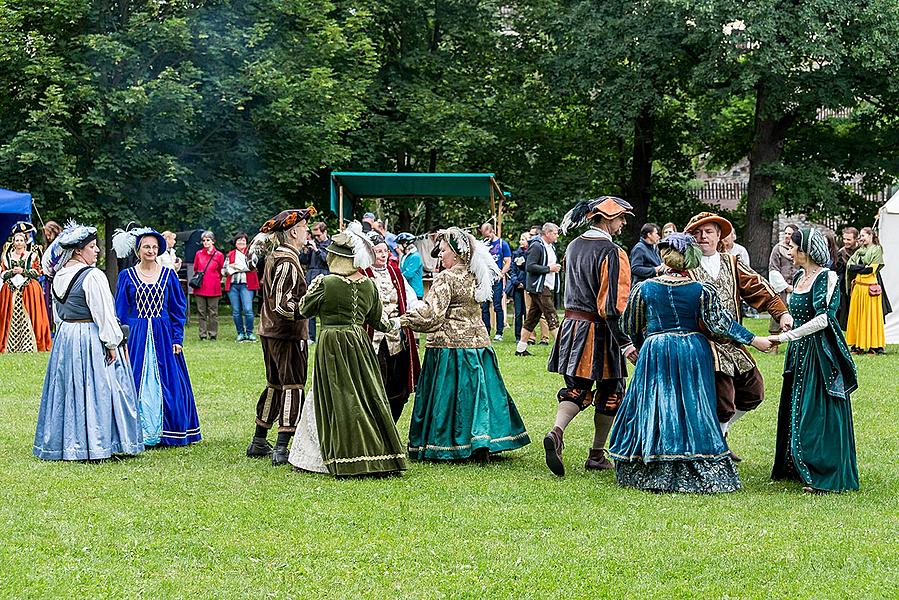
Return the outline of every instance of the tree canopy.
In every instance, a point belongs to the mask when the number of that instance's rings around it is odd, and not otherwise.
[[[636,206],[636,229],[646,220],[683,222],[697,209],[694,174],[699,167],[726,167],[748,156],[751,181],[739,215],[755,261],[771,247],[770,220],[781,210],[853,224],[870,224],[876,209],[846,184],[861,178],[872,191],[893,183],[898,172],[899,1],[860,1],[611,0],[443,1],[246,0],[63,0],[43,3],[9,1],[0,6],[0,185],[32,192],[44,216],[99,221],[110,228],[133,219],[167,228],[207,227],[226,234],[253,229],[273,212],[292,204],[326,207],[329,170],[454,171],[493,172],[510,195],[504,230],[510,237],[531,224],[557,220],[577,199],[607,193],[622,195]],[[447,224],[473,225],[489,217],[485,204],[437,199],[421,205],[386,199],[375,206],[399,228],[420,231]]]

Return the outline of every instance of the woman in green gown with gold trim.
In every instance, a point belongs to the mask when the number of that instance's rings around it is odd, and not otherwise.
[[[840,300],[837,290],[837,275],[825,266],[830,259],[825,237],[814,228],[803,228],[793,234],[790,241],[790,252],[796,265],[800,268],[795,277],[789,304],[795,329],[769,338],[776,343],[790,342],[785,359],[784,378],[778,417],[776,449],[772,478],[801,480],[805,485],[804,491],[812,492],[857,490],[859,486],[850,395],[857,387],[856,369],[836,317]]]

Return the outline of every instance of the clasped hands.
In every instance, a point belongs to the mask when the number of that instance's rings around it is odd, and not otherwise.
[[[780,344],[782,343],[779,335],[775,334],[767,337],[756,336],[750,345],[763,352],[769,352]],[[793,319],[789,313],[784,313],[779,320],[782,332],[786,332],[792,329]]]

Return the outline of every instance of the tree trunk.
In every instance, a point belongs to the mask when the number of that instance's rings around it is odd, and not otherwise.
[[[758,85],[754,122],[753,139],[749,157],[750,167],[746,207],[746,230],[742,232],[751,262],[761,273],[766,274],[768,261],[772,246],[772,221],[764,216],[763,211],[765,204],[774,195],[774,181],[767,169],[780,161],[788,128],[794,119],[791,115],[775,118],[769,114],[769,109],[766,89],[764,83]]]
[[[654,149],[654,136],[655,118],[648,110],[644,110],[634,121],[633,145],[630,175],[627,186],[625,199],[633,205],[634,216],[629,218],[627,229],[627,237],[630,244],[635,243],[639,238],[640,229],[647,220],[652,179],[652,164]]]

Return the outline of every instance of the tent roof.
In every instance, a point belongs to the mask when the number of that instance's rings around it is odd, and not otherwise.
[[[30,194],[17,192],[0,188],[0,212],[4,213],[22,215],[31,215],[31,202],[32,198]]]
[[[490,196],[491,188],[495,184],[494,173],[404,173],[382,172],[332,172],[332,178],[355,197],[415,197],[432,196],[475,197],[486,198]]]
[[[474,197],[481,198],[502,197],[502,192],[495,180],[493,173],[407,173],[385,172],[331,172],[331,209],[335,214],[339,212],[339,193],[337,189],[342,188],[347,195],[344,199],[344,217],[352,215],[353,199],[368,197],[405,197],[409,198],[432,197]]]
[[[899,214],[899,190],[883,205],[882,210],[889,214]]]

